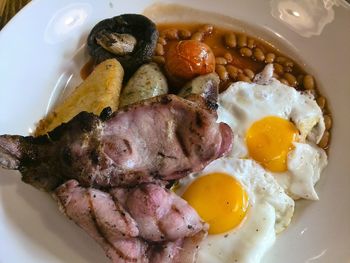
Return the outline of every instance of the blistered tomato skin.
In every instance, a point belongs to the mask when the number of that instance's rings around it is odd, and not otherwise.
[[[165,55],[165,67],[166,71],[170,78],[178,82],[184,82],[193,78],[199,75],[204,75],[215,71],[215,57],[210,47],[203,43],[199,41],[193,40],[185,40],[183,41],[175,42],[170,45],[168,50]]]

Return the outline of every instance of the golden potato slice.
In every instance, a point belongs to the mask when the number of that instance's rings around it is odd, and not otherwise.
[[[118,110],[119,101],[119,97],[122,85],[124,71],[120,63],[115,59],[108,59],[98,65],[90,75],[73,91],[71,95],[58,105],[43,119],[39,123],[35,132],[35,136],[42,135],[52,130],[61,124],[69,121],[80,112],[85,111],[99,115],[105,107],[111,107],[113,111]]]

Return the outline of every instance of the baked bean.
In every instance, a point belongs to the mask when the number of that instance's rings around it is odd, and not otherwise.
[[[189,39],[191,37],[191,33],[190,31],[185,29],[183,29],[179,30],[179,34],[178,32],[180,38],[186,40],[184,39]]]
[[[244,47],[240,49],[240,54],[243,56],[247,57],[251,57],[252,55],[252,50],[246,47]]]
[[[226,81],[228,78],[228,73],[225,67],[226,66],[221,65],[217,65],[215,69],[217,73],[222,81]]]
[[[168,42],[164,39],[166,38],[160,37],[158,39],[158,43],[162,45],[166,45],[167,43]]]
[[[289,84],[287,80],[283,78],[280,78],[279,81],[284,84],[289,86]]]
[[[265,60],[265,56],[263,52],[260,48],[255,48],[254,51],[254,56],[257,61],[261,61],[260,62]]]
[[[302,85],[304,77],[304,76],[305,75],[301,74],[297,76],[297,79],[298,85]]]
[[[293,87],[296,87],[297,85],[297,81],[294,75],[293,75],[289,73],[284,73],[283,77],[285,78],[283,79],[286,79],[289,85]]]
[[[227,60],[223,57],[216,57],[216,64],[219,65],[226,65],[227,64]]]
[[[194,33],[191,37],[192,40],[201,41],[203,40],[204,34],[201,32],[198,32]]]
[[[274,72],[276,72],[276,74],[281,75],[284,73],[282,65],[278,63],[274,63],[273,66],[274,64]]]
[[[313,90],[315,88],[315,84],[314,79],[311,75],[305,75],[304,79],[303,80],[303,84],[305,89],[308,90]]]
[[[265,63],[273,63],[275,59],[275,54],[273,53],[268,53],[265,58]]]
[[[246,47],[247,45],[247,36],[245,34],[241,34],[239,35],[238,36],[238,46],[242,48],[242,47]]]
[[[163,65],[165,62],[165,58],[162,56],[153,56],[152,59],[152,61],[160,65]]]
[[[321,96],[317,98],[316,101],[320,108],[323,109],[324,109],[326,105],[326,101],[325,97]]]
[[[292,61],[288,60],[287,60],[282,64],[286,67],[288,67],[292,68],[294,65],[294,63]]]
[[[248,78],[252,80],[253,79],[255,75],[253,71],[249,69],[244,69],[243,71]]]
[[[277,63],[281,64],[281,65],[285,63],[287,60],[285,57],[281,56],[280,56],[276,58],[275,61]]]
[[[227,64],[226,69],[230,77],[235,80],[238,77],[239,71],[240,70],[236,67],[232,65],[228,65]]]
[[[251,83],[251,79],[247,76],[243,74],[239,74],[237,79],[240,81],[248,82]]]
[[[213,32],[214,26],[210,24],[207,24],[203,26],[199,29],[199,32],[202,32],[207,35],[211,34]]]
[[[323,136],[318,144],[318,146],[325,149],[328,145],[329,140],[330,136],[330,135],[329,131],[325,131],[323,135]]]
[[[231,33],[225,34],[224,39],[225,45],[230,48],[235,48],[237,44],[237,42],[236,35],[234,33],[230,32]]]
[[[251,49],[255,48],[256,44],[255,46],[255,42],[254,39],[249,38],[247,44],[247,46]]]
[[[260,39],[249,35],[244,31],[238,32],[231,30],[224,29],[208,24],[202,24],[194,28],[194,25],[186,25],[178,27],[173,25],[160,25],[160,36],[157,43],[154,56],[152,60],[161,65],[168,61],[163,54],[167,54],[168,44],[174,40],[181,40],[194,39],[198,41],[205,42],[209,44],[213,50],[215,61],[213,65],[221,81],[220,86],[220,90],[224,90],[230,82],[241,81],[252,82],[256,74],[267,64],[273,64],[274,68],[273,73],[273,78],[277,79],[283,83],[300,91],[305,90],[309,93],[315,96],[317,103],[322,110],[324,115],[324,122],[327,131],[320,142],[320,146],[327,147],[331,139],[329,133],[333,124],[332,114],[328,110],[327,100],[319,94],[316,79],[312,75],[308,75],[293,57],[288,57],[281,53],[273,47],[268,45]]]
[[[170,28],[172,29],[167,29],[162,32],[161,37],[162,37],[169,40],[178,40],[179,38],[178,34],[178,30],[174,28]]]
[[[284,67],[284,72],[290,72],[288,73],[292,72],[292,68],[287,66]]]
[[[224,54],[224,57],[228,63],[231,63],[233,60],[233,55],[232,57],[231,53],[228,52]]]
[[[157,43],[155,50],[155,54],[159,56],[165,55],[164,54],[164,50],[163,45],[162,45],[159,43]]]
[[[329,130],[332,126],[332,119],[330,115],[324,115],[324,121],[326,130]]]

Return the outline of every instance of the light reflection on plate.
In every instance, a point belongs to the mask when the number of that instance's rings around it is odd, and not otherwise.
[[[333,7],[341,5],[345,8],[350,8],[350,4],[343,0],[311,0],[307,1],[279,0],[271,0],[271,13],[273,17],[280,20],[284,23],[290,28],[297,33],[304,37],[310,37],[314,35],[320,35],[325,26],[330,23],[334,20],[334,12]]]
[[[55,15],[51,19],[47,26],[45,31],[45,35],[44,40],[50,44],[54,44],[63,41],[67,38],[79,27],[83,25],[88,16],[92,12],[92,7],[90,4],[82,3],[75,3],[77,4],[72,4],[65,7],[57,11]]]

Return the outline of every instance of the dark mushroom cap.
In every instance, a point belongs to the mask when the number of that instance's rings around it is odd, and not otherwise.
[[[158,31],[155,24],[145,16],[137,14],[125,14],[111,18],[103,20],[96,24],[88,36],[87,42],[89,54],[93,57],[95,64],[98,64],[107,59],[112,58],[116,58],[123,66],[125,73],[125,78],[127,79],[143,64],[150,61],[155,49],[158,37]],[[132,53],[124,55],[123,56],[114,54],[108,51],[98,44],[97,45],[96,38],[97,34],[103,30],[105,30],[112,33],[129,34],[136,38],[137,42]]]

